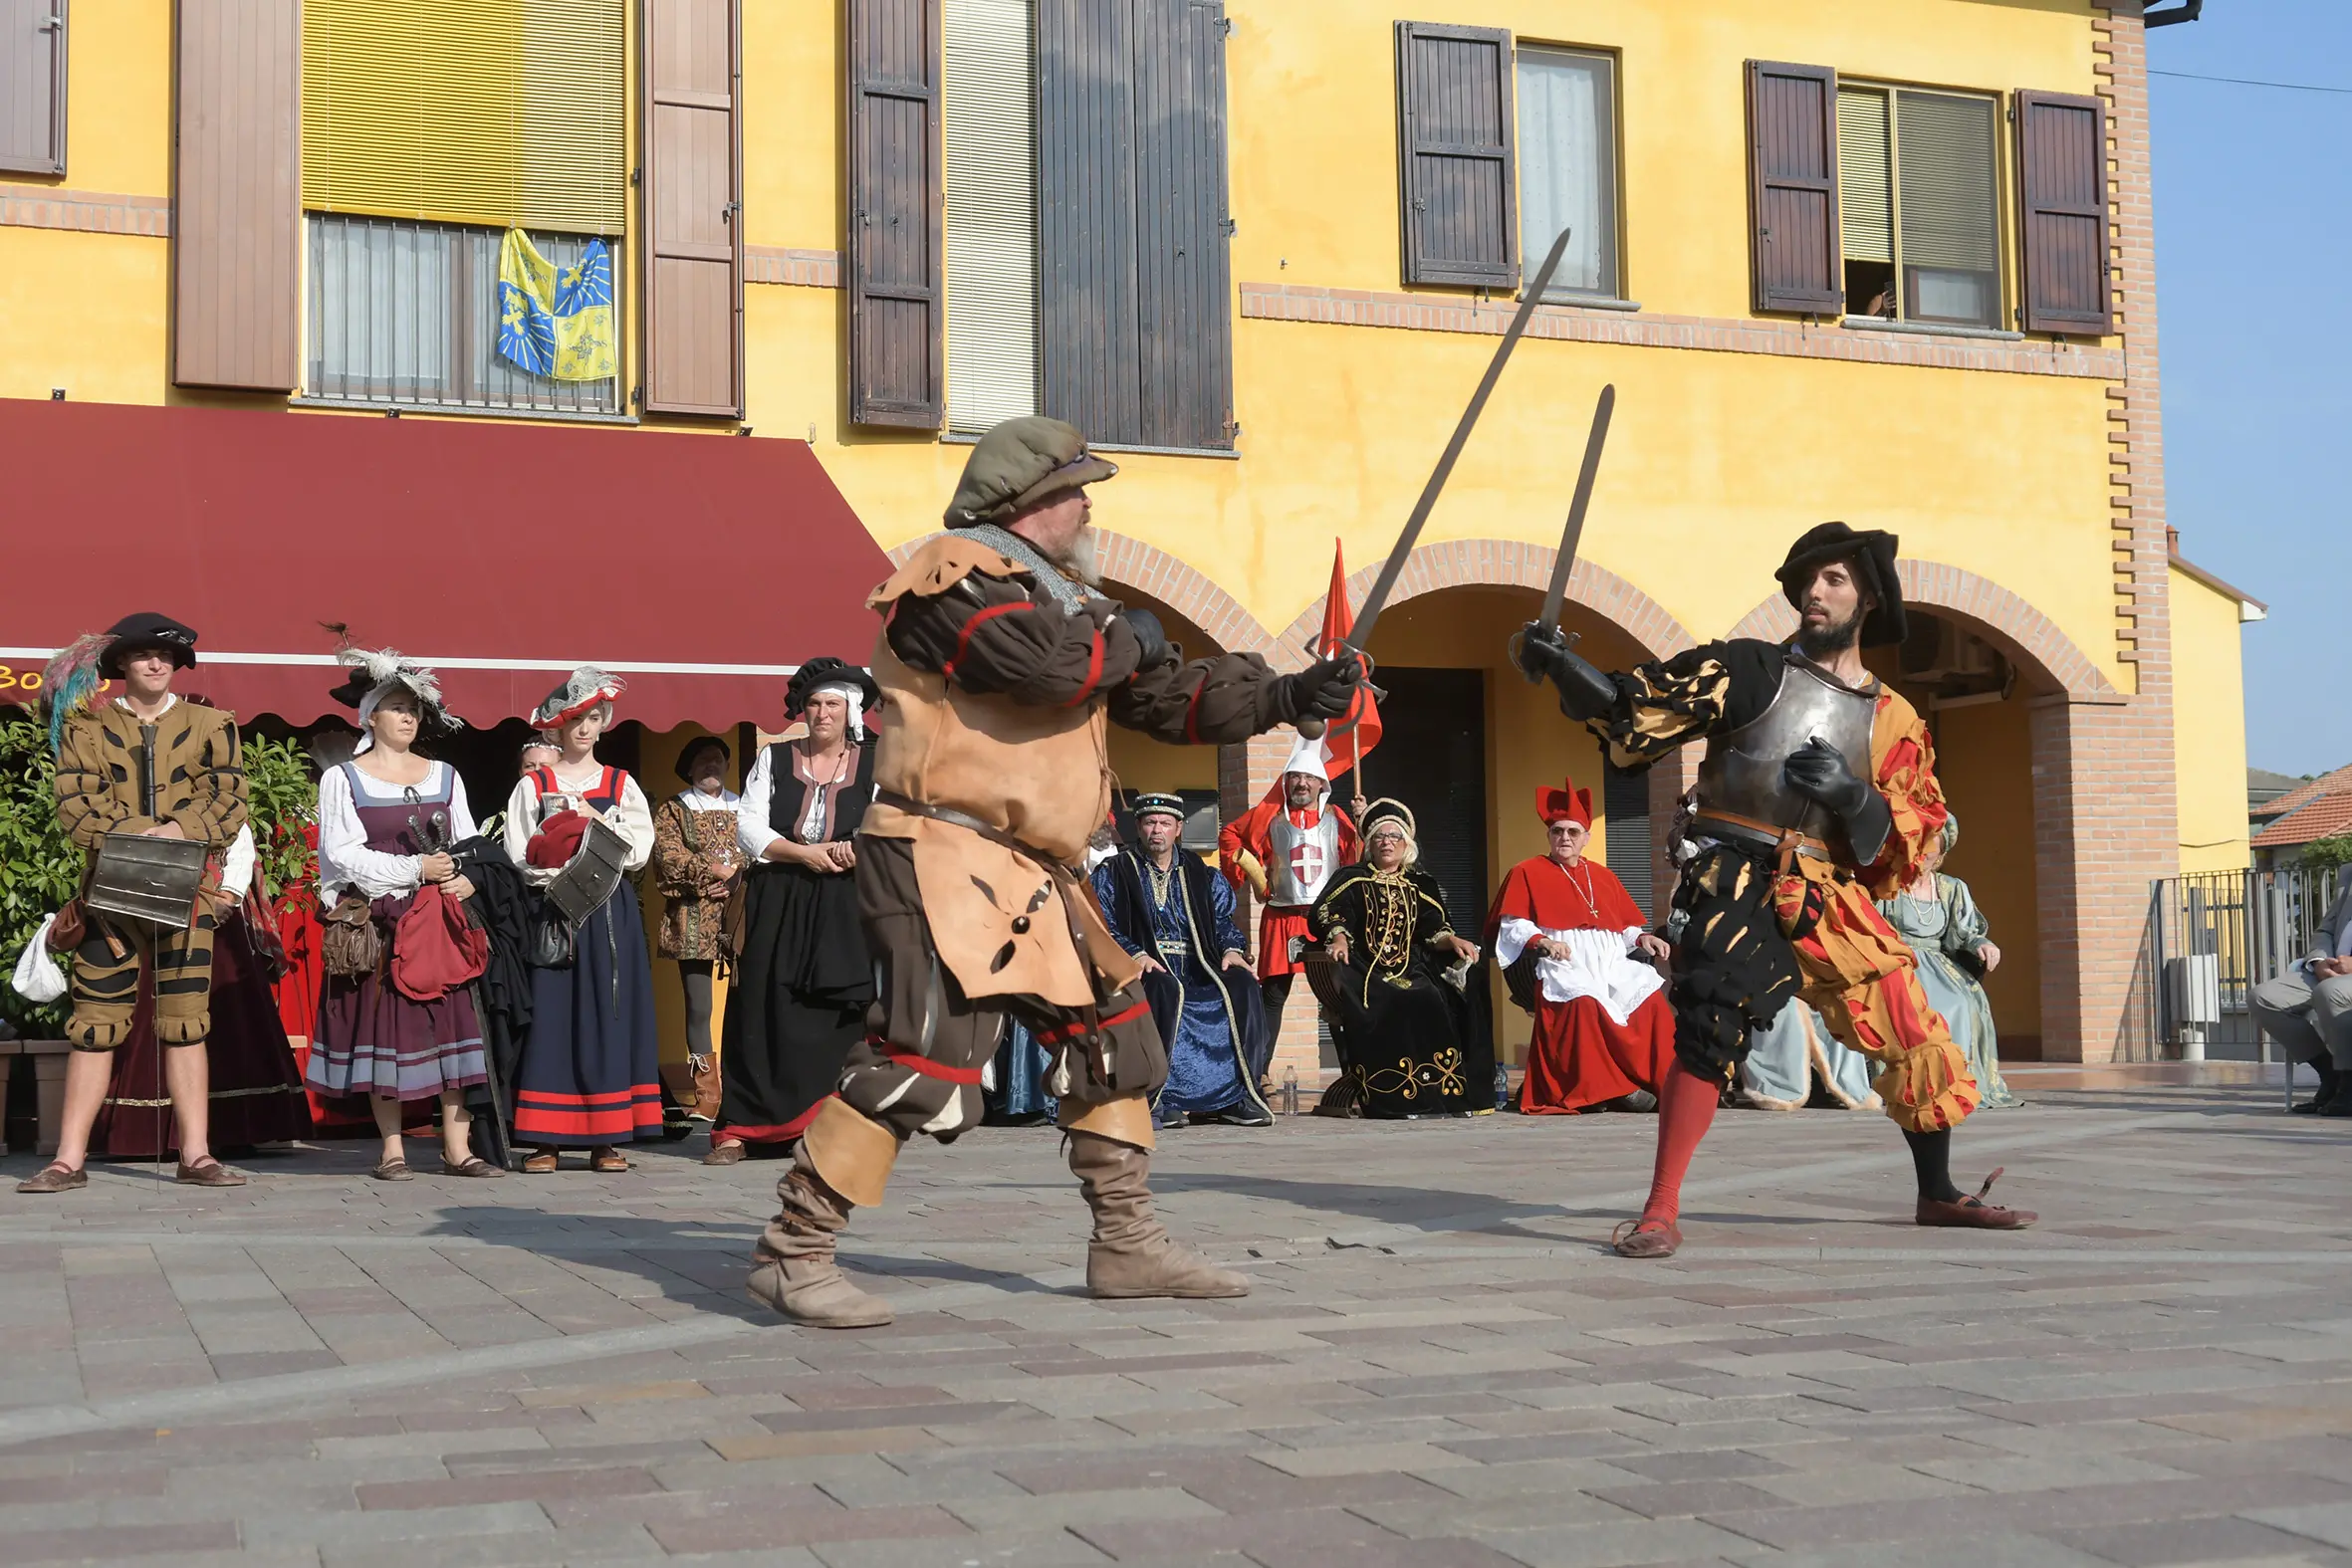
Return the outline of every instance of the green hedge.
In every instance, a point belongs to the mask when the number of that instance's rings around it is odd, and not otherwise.
[[[45,724],[27,716],[0,721],[0,1012],[26,1037],[55,1037],[65,1022],[66,1003],[38,1006],[19,996],[7,982],[19,955],[43,919],[74,895],[82,876],[83,858],[58,825],[54,793],[54,768]],[[254,833],[266,875],[274,890],[314,881],[315,860],[302,831],[316,813],[317,789],[300,747],[293,743],[248,737],[244,749]]]

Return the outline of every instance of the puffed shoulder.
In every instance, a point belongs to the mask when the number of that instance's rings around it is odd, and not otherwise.
[[[974,572],[997,577],[1027,577],[1030,569],[966,535],[950,532],[928,542],[867,597],[867,606],[879,611],[909,593],[928,598],[944,592]]]

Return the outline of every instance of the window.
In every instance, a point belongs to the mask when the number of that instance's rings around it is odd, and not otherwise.
[[[498,287],[503,230],[312,213],[309,226],[308,390],[312,396],[385,403],[550,412],[619,413],[618,375],[588,381],[562,381],[530,373],[498,352],[500,314]],[[594,237],[537,232],[529,236],[541,255],[559,270],[580,264]],[[619,256],[613,253],[614,296],[620,296]]]
[[[1838,189],[1846,308],[1850,314],[1944,325],[1997,328],[2001,324],[1997,104],[1993,98],[1920,90],[1861,87],[1840,83],[1837,95]]]
[[[860,424],[974,432],[1032,410],[1071,421],[1096,444],[1186,450],[1231,449],[1233,438],[1222,4],[1201,0],[851,0],[848,8],[849,388],[852,420]]]
[[[618,369],[591,381],[559,381],[531,373],[498,352],[500,248],[508,230],[522,230],[556,270],[578,265],[599,241],[615,280],[608,311],[617,324],[622,233],[629,204],[624,56],[626,0],[309,0],[301,9],[301,193],[308,247],[307,391],[316,397],[464,408],[606,413],[623,411]],[[729,51],[718,49],[716,94],[725,99]],[[729,160],[723,148],[713,162],[722,188]]]
[[[1038,253],[1032,10],[1030,0],[944,0],[945,247],[948,429],[977,434],[1005,419],[1038,411],[1037,274]]]
[[[1548,292],[1552,295],[1618,297],[1617,138],[1613,58],[1603,54],[1523,45],[1517,53],[1520,189],[1523,228],[1522,255],[1531,267],[1545,255],[1563,227],[1572,237]]]
[[[58,175],[65,171],[65,120],[68,0],[0,0],[0,170]]]

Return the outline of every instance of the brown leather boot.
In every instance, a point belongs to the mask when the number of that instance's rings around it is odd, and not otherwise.
[[[1249,1282],[1243,1275],[1219,1268],[1172,1239],[1153,1214],[1148,1186],[1148,1155],[1143,1149],[1094,1133],[1072,1130],[1067,1133],[1069,1167],[1080,1183],[1094,1220],[1087,1260],[1087,1288],[1097,1298],[1173,1297],[1190,1299],[1236,1297],[1248,1294]]]
[[[796,1153],[793,1167],[778,1184],[780,1211],[759,1241],[748,1286],[753,1297],[799,1323],[825,1328],[879,1327],[894,1320],[889,1304],[850,1283],[835,1260],[835,1243],[853,1204],[821,1174],[807,1137]],[[893,1134],[840,1106],[861,1127],[852,1129],[848,1158],[837,1141],[831,1156],[843,1183],[878,1200],[896,1144]],[[868,1168],[876,1158],[882,1162],[878,1175]]]

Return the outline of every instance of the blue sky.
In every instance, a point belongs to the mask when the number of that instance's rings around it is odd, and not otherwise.
[[[2304,775],[2352,763],[2352,95],[2281,91],[2152,76],[2151,91],[2161,353],[2170,515],[2187,557],[2270,605],[2270,619],[2243,627],[2248,759],[2253,766]],[[2202,20],[2149,34],[2151,69],[2352,88],[2352,0],[2208,0]]]

